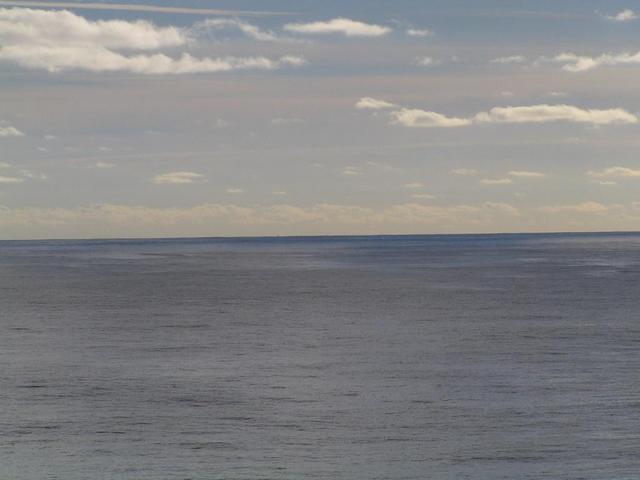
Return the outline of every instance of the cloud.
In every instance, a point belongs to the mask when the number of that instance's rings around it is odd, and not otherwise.
[[[404,185],[404,188],[407,189],[417,189],[422,188],[425,186],[420,182],[412,182]]]
[[[72,2],[40,1],[21,0],[17,1],[0,0],[0,6],[29,7],[62,8],[100,10],[131,11],[179,14],[194,15],[249,16],[264,16],[283,15],[288,13],[284,12],[248,11],[236,10],[228,10],[204,8],[171,7],[152,5],[115,3],[85,2],[80,3],[76,1]]]
[[[4,49],[13,45],[35,44],[53,47],[57,45],[99,45],[108,49],[154,50],[165,47],[172,47],[184,45],[188,39],[184,31],[175,27],[159,27],[147,21],[102,20],[92,21],[68,11],[37,10],[21,8],[0,9],[0,37]]]
[[[25,136],[24,135],[24,133],[23,133],[14,127],[12,126],[8,126],[4,127],[0,126],[0,137]],[[0,45],[0,49],[2,48]]]
[[[599,171],[588,171],[587,174],[592,177],[601,178],[607,177],[616,178],[640,178],[640,169],[634,169],[626,167],[615,166],[613,167],[609,167]]]
[[[227,194],[243,194],[244,192],[244,190],[240,188],[232,187],[230,187],[225,190]]]
[[[638,122],[637,116],[619,108],[601,110],[595,109],[583,109],[569,105],[551,105],[544,104],[531,106],[505,107],[496,107],[487,112],[483,112],[476,115],[474,121],[478,123],[540,123],[558,121],[564,121],[597,125],[618,124],[634,124]]]
[[[361,175],[361,174],[360,170],[356,167],[352,166],[347,166],[342,170],[342,175],[349,176],[354,176]]]
[[[509,171],[508,175],[513,177],[522,178],[542,178],[546,176],[547,175],[541,172],[531,171],[526,171],[522,170],[516,171]]]
[[[374,110],[383,109],[395,108],[397,105],[386,101],[373,98],[369,97],[362,97],[356,104],[356,108],[361,109],[370,109]]]
[[[152,178],[152,182],[156,184],[190,184],[194,182],[203,178],[204,175],[193,172],[180,171],[182,172],[171,172],[157,175]]]
[[[434,34],[431,30],[427,29],[422,29],[410,28],[405,31],[406,35],[416,37],[426,37],[433,36]]]
[[[0,61],[10,62],[26,68],[41,69],[51,72],[78,70],[93,72],[126,72],[151,75],[227,72],[238,70],[272,70],[287,66],[300,66],[306,63],[303,57],[286,55],[278,59],[270,59],[262,56],[246,57],[197,58],[185,52],[174,58],[160,52],[149,52],[157,49],[183,47],[192,41],[185,30],[173,26],[159,27],[147,21],[103,20],[91,21],[68,11],[48,11],[17,8],[13,9],[0,9]],[[137,50],[147,53],[131,53]]]
[[[624,22],[638,19],[638,15],[634,11],[630,9],[625,9],[612,16],[606,16],[607,19],[618,22]]]
[[[553,62],[563,64],[561,68],[566,71],[574,73],[583,72],[604,66],[612,66],[634,64],[640,63],[640,52],[634,53],[611,54],[609,53],[594,57],[577,55],[572,53],[563,53],[556,56],[552,59]]]
[[[378,37],[388,34],[391,30],[389,27],[355,21],[347,18],[335,18],[328,21],[320,21],[308,23],[294,23],[286,24],[283,28],[287,31],[304,34],[341,34],[348,37]]]
[[[508,56],[496,58],[492,60],[491,59],[491,63],[500,64],[521,63],[525,61],[526,59],[524,56],[520,55],[511,55],[513,56]]]
[[[408,127],[461,127],[476,124],[507,124],[540,123],[563,121],[596,125],[621,124],[633,124],[638,123],[638,116],[619,108],[601,110],[597,109],[583,109],[569,105],[544,105],[495,107],[486,112],[481,112],[472,117],[449,117],[439,113],[417,109],[404,108],[390,113],[392,124]]]
[[[394,124],[409,127],[457,127],[472,125],[472,120],[466,118],[448,117],[439,113],[416,109],[403,108],[397,111],[391,112],[391,122]]]
[[[483,179],[479,182],[484,185],[506,185],[511,184],[514,182],[509,178],[500,178],[496,179]]]
[[[570,205],[550,206],[541,207],[539,210],[544,213],[554,214],[567,212],[589,214],[606,214],[616,206],[609,206],[593,201],[588,201],[582,203]]]
[[[94,166],[97,168],[102,169],[109,169],[114,167],[115,165],[111,163],[101,161],[97,161]]]
[[[6,184],[21,183],[25,180],[21,179],[23,178],[4,176],[0,176],[0,184]]]
[[[415,60],[415,65],[422,66],[432,66],[437,65],[441,62],[433,58],[428,56],[423,56],[425,57],[420,57]]]
[[[452,174],[462,176],[472,176],[477,175],[478,171],[474,169],[464,168],[457,168],[457,169],[450,170]]]
[[[191,31],[198,32],[206,31],[212,29],[217,29],[233,28],[239,30],[245,35],[255,40],[267,42],[282,41],[290,40],[288,39],[279,37],[273,32],[269,30],[262,30],[258,27],[254,25],[239,19],[230,19],[226,18],[220,19],[212,18],[196,23]]]

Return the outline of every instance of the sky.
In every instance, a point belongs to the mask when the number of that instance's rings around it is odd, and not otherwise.
[[[150,0],[144,3],[0,0],[0,239],[371,234],[401,234],[639,230],[640,223],[640,1],[548,0],[327,0]]]

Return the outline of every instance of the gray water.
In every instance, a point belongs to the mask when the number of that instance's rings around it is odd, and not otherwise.
[[[635,480],[640,476],[640,234],[548,235],[163,240],[0,242],[0,476],[1,480],[160,479],[554,479]]]

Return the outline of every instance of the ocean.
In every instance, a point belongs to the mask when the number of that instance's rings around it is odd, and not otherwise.
[[[161,480],[320,479],[637,480],[640,467],[640,234],[521,234],[515,235],[466,235],[289,238],[48,241],[0,241],[0,478],[10,480]]]

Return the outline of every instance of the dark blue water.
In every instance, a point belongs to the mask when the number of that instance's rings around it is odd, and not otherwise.
[[[640,234],[593,235],[547,235],[86,241],[0,242],[0,478],[9,480],[158,479],[577,479],[610,480],[638,479],[640,465]]]

